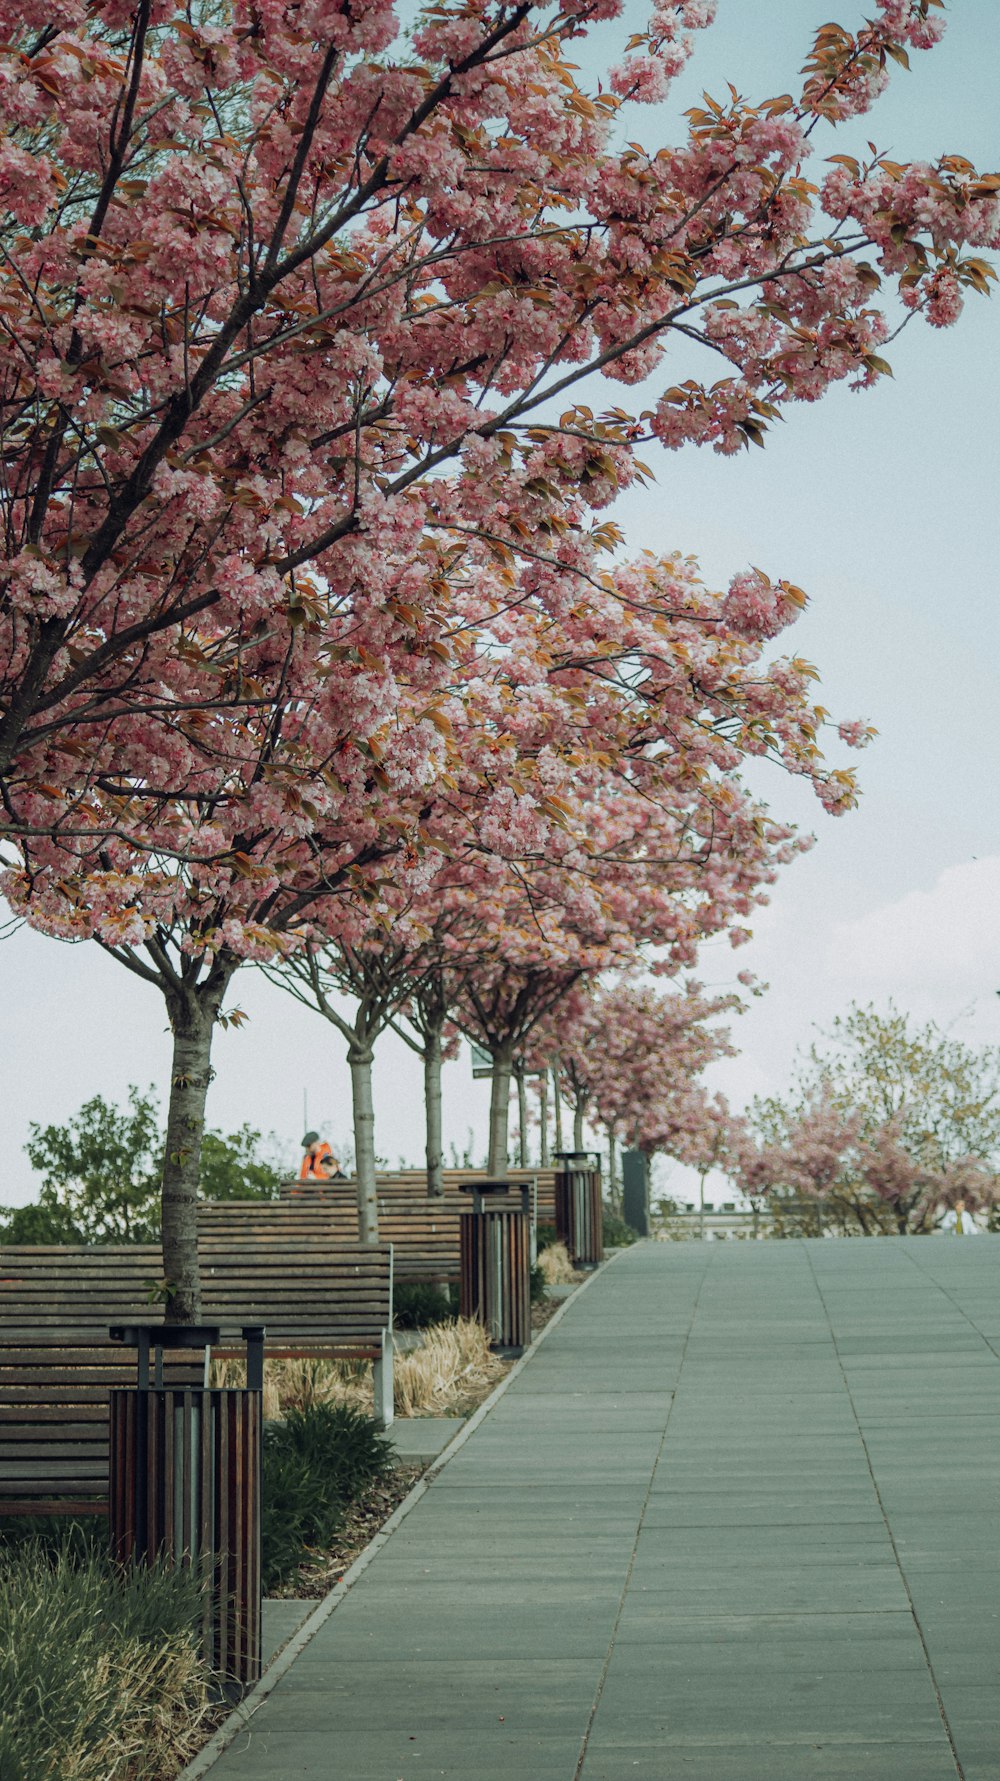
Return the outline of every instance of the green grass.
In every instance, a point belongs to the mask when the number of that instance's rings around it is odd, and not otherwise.
[[[40,1539],[22,1539],[0,1552],[0,1774],[4,1781],[154,1781],[174,1775],[201,1741],[199,1727],[212,1703],[212,1676],[199,1656],[198,1619],[201,1599],[199,1585],[189,1572],[153,1567],[122,1573],[83,1535],[51,1545]]]
[[[625,1247],[638,1241],[638,1234],[620,1217],[606,1206],[603,1210],[603,1245],[604,1249]]]

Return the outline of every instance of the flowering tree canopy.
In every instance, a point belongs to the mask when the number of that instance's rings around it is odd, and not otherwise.
[[[346,0],[291,10],[260,0],[213,0],[174,14],[157,0],[63,0],[10,14],[0,49],[0,513],[0,826],[20,855],[4,889],[36,925],[67,936],[93,934],[165,994],[176,1041],[162,1226],[171,1292],[195,1267],[191,1217],[213,1026],[236,965],[343,932],[359,906],[377,919],[388,857],[396,888],[426,884],[431,812],[463,804],[473,776],[478,846],[505,861],[555,860],[572,930],[612,958],[639,870],[656,890],[635,937],[689,964],[701,933],[733,926],[795,842],[731,780],[743,754],[769,752],[811,778],[830,809],[852,801],[851,777],[821,763],[808,663],[759,667],[759,650],[803,604],[794,584],[742,570],[723,596],[707,595],[680,559],[618,563],[619,532],[602,511],[644,471],[643,442],[739,450],[793,400],[816,400],[834,381],[875,382],[896,310],[943,325],[990,270],[968,250],[998,240],[998,183],[955,155],[936,164],[839,161],[811,182],[812,125],[865,111],[896,61],[937,38],[936,0],[882,0],[861,33],[823,27],[798,96],[705,103],[678,147],[615,146],[621,108],[659,98],[714,10],[707,0],[660,0],[601,93],[583,92],[570,59],[576,38],[619,17],[621,0],[459,0],[420,11],[404,36],[391,0]],[[642,411],[589,409],[597,374],[624,386],[654,380]],[[709,350],[725,374],[711,385],[694,376]],[[601,812],[593,847],[581,838],[585,813]],[[596,890],[591,857],[613,861]]]
[[[574,1114],[574,1147],[583,1148],[585,1119],[604,1125],[612,1140],[688,1159],[687,1149],[694,1133],[703,1128],[708,1102],[697,1078],[713,1059],[734,1052],[727,1029],[714,1024],[722,1014],[739,1012],[743,1005],[738,994],[707,995],[700,984],[689,978],[680,989],[665,990],[654,983],[632,980],[627,976],[579,984],[534,1037],[534,1045],[555,1059]]]
[[[993,1048],[976,1049],[946,1036],[932,1023],[917,1028],[892,1006],[886,1014],[856,1006],[834,1023],[829,1045],[811,1048],[789,1100],[757,1102],[731,1154],[731,1171],[748,1196],[766,1196],[787,1223],[786,1200],[803,1200],[821,1207],[824,1222],[847,1233],[869,1235],[932,1231],[959,1201],[975,1211],[1000,1202],[1000,1052]]]
[[[576,39],[622,14],[621,0],[463,0],[426,7],[404,36],[392,0],[341,0],[307,9],[236,0],[173,11],[154,0],[64,0],[10,10],[0,51],[0,365],[4,568],[0,585],[0,754],[5,828],[18,836],[72,822],[81,788],[109,792],[113,828],[123,783],[177,788],[194,772],[205,713],[285,701],[288,653],[297,628],[349,601],[355,666],[401,651],[410,662],[447,652],[452,583],[474,541],[509,575],[520,561],[592,575],[617,534],[592,516],[638,475],[643,440],[734,451],[755,440],[789,401],[817,399],[835,381],[876,381],[895,300],[939,326],[955,320],[965,288],[984,288],[989,269],[968,250],[998,239],[997,183],[954,154],[936,163],[840,158],[811,180],[812,125],[863,113],[883,89],[891,64],[937,40],[939,0],[882,0],[859,33],[829,24],[818,33],[799,94],[704,102],[680,145],[615,146],[619,112],[661,97],[714,10],[711,0],[660,0],[634,34],[605,91],[584,92],[570,60]],[[728,616],[758,635],[780,623],[785,596],[750,576],[734,583]],[[655,377],[651,406],[593,414],[579,386],[595,371],[625,387]],[[707,346],[723,374],[708,385],[696,373]]]

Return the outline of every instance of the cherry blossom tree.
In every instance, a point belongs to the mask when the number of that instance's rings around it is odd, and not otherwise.
[[[817,1229],[824,1225],[850,1235],[926,1233],[938,1227],[947,1210],[962,1202],[975,1212],[1000,1203],[1000,1051],[973,1048],[945,1035],[932,1023],[918,1028],[896,1009],[854,1008],[836,1021],[826,1043],[813,1046],[801,1066],[792,1098],[755,1102],[734,1151],[733,1172],[746,1193],[773,1208],[782,1228],[802,1229],[804,1215],[794,1210],[797,1201],[818,1208],[814,1224],[805,1213],[805,1227]]]
[[[539,680],[569,708],[599,679],[617,719],[601,733],[628,770],[631,800],[673,812],[674,960],[719,929],[756,897],[758,864],[729,875],[720,861],[760,857],[759,813],[728,783],[693,806],[691,785],[749,752],[776,752],[836,809],[852,799],[850,776],[821,772],[806,716],[807,664],[754,675],[752,650],[793,616],[802,594],[755,571],[737,575],[720,606],[677,561],[614,567],[617,528],[594,517],[639,476],[643,440],[738,450],[793,400],[814,400],[835,381],[876,382],[895,311],[945,325],[989,270],[966,250],[997,239],[997,184],[964,162],[837,164],[818,194],[805,177],[814,120],[855,115],[877,98],[889,63],[938,36],[933,0],[885,0],[860,34],[824,27],[799,98],[706,105],[679,149],[612,148],[620,107],[659,96],[712,7],[664,0],[601,95],[583,93],[569,61],[575,37],[621,10],[615,2],[430,7],[401,46],[390,0],[341,0],[322,19],[230,3],[164,19],[149,0],[62,0],[53,19],[11,16],[0,52],[0,103],[8,129],[0,161],[0,486],[5,558],[0,587],[0,768],[3,827],[21,854],[4,887],[17,908],[60,935],[94,934],[165,994],[176,1044],[164,1194],[165,1265],[174,1316],[196,1301],[191,1210],[213,1028],[237,963],[300,943],[310,921],[333,933],[351,895],[377,901],[380,861],[420,853],[423,794],[448,775],[447,720],[436,701],[465,666],[471,626],[488,622],[498,650],[560,619],[560,651],[539,656]],[[691,345],[721,354],[728,374],[714,386],[675,381],[642,413],[593,414],[578,398],[595,372],[623,384],[660,376],[665,351]],[[554,749],[530,751],[484,812],[484,838],[558,820],[561,793],[544,789]],[[712,711],[674,748],[674,720],[693,681]],[[505,710],[496,748],[517,754],[518,721]]]
[[[7,874],[4,887],[11,902],[35,927],[65,939],[94,937],[106,953],[163,995],[173,1039],[162,1192],[164,1287],[170,1321],[197,1321],[199,1302],[195,1208],[214,1030],[220,1021],[242,1019],[238,1009],[226,1015],[223,1004],[233,976],[244,962],[268,963],[301,945],[318,918],[328,933],[357,921],[357,906],[378,908],[385,862],[391,858],[394,885],[420,869],[419,855],[400,838],[417,834],[429,779],[439,771],[443,740],[435,725],[419,715],[425,694],[417,688],[416,712],[396,688],[397,705],[381,751],[374,731],[363,749],[356,745],[355,711],[372,689],[359,675],[338,735],[325,702],[290,702],[282,721],[261,711],[225,721],[206,760],[204,808],[192,816],[184,805],[163,808],[168,848],[185,825],[191,837],[191,859],[156,853],[157,828],[137,829],[131,844],[122,839],[71,852],[67,837],[41,838],[26,849],[22,869]]]
[[[280,966],[265,967],[266,975],[316,1011],[345,1038],[351,1076],[359,1241],[372,1242],[378,1238],[375,1120],[372,1080],[375,1043],[407,1003],[432,1008],[438,989],[438,957],[433,935],[406,909],[381,917],[385,925],[373,924],[363,909],[357,909],[354,935],[343,932],[335,945],[309,945],[289,954]],[[443,1192],[439,1141],[433,1154],[436,1167],[431,1184],[431,1137],[429,1128],[429,1192]],[[438,1112],[440,1108],[441,1032],[436,1027],[433,1034],[438,1060]],[[352,1007],[345,1012],[342,1003],[345,996]]]
[[[697,1080],[710,1061],[734,1053],[728,1029],[714,1024],[720,1016],[742,1010],[739,994],[707,995],[702,985],[689,978],[679,990],[627,979],[579,988],[557,1016],[561,1028],[560,1065],[574,1114],[574,1148],[584,1148],[584,1120],[589,1118],[606,1128],[614,1151],[619,1139],[650,1153],[661,1151],[687,1161],[696,1134],[700,1137],[713,1107]]]
[[[814,124],[867,112],[896,62],[940,37],[939,0],[883,0],[859,32],[828,24],[817,34],[799,94],[704,102],[680,145],[614,147],[621,114],[662,97],[714,10],[710,0],[661,0],[633,32],[604,92],[584,92],[571,63],[576,40],[622,15],[621,0],[463,0],[418,11],[405,35],[392,0],[340,0],[316,13],[231,0],[166,15],[149,0],[61,0],[53,14],[11,10],[0,49],[0,220],[3,572],[0,582],[0,758],[4,829],[18,837],[94,823],[112,835],[130,827],[136,800],[189,784],[206,713],[284,705],[286,639],[304,618],[349,595],[363,618],[352,646],[362,667],[393,627],[411,654],[447,652],[452,576],[468,545],[484,543],[500,566],[555,563],[587,588],[616,532],[591,516],[638,476],[643,441],[740,450],[791,402],[816,399],[836,381],[868,386],[887,372],[882,350],[899,317],[951,324],[968,289],[985,289],[990,268],[970,250],[997,242],[998,182],[955,154],[931,163],[841,159],[810,182]],[[595,373],[621,386],[658,379],[647,407],[595,415],[583,401]],[[735,581],[730,614],[749,628],[769,628],[776,600],[752,575]],[[706,346],[722,364],[714,385],[683,372]],[[257,665],[261,639],[281,639],[266,674]]]
[[[193,1212],[214,1026],[241,959],[269,963],[299,947],[343,936],[356,948],[367,920],[379,950],[380,932],[431,880],[439,857],[456,860],[430,924],[448,914],[452,954],[482,952],[481,930],[502,917],[514,932],[527,921],[532,948],[549,921],[539,968],[558,967],[544,1005],[583,969],[598,969],[636,944],[667,947],[672,964],[691,964],[702,935],[728,929],[737,937],[778,866],[805,844],[746,795],[734,772],[745,755],[765,755],[810,781],[827,809],[843,810],[854,800],[853,774],[827,765],[818,746],[824,715],[812,701],[813,670],[796,658],[763,663],[764,639],[731,622],[731,598],[703,588],[690,562],[670,558],[620,566],[580,609],[554,571],[511,613],[508,582],[484,558],[476,582],[455,595],[461,633],[441,657],[409,654],[394,620],[377,655],[354,661],[360,615],[347,599],[258,645],[254,662],[265,679],[280,653],[284,704],[191,718],[190,759],[178,793],[153,796],[142,777],[148,749],[142,736],[119,750],[126,773],[118,794],[99,787],[76,800],[74,826],[21,839],[22,865],[4,876],[6,896],[38,927],[66,937],[90,935],[164,995],[175,1042],[164,1187],[164,1268],[171,1308],[194,1304],[196,1252]],[[505,1069],[541,1010],[501,1040]],[[797,590],[771,590],[783,623],[799,610]],[[120,832],[109,838],[101,816],[115,803]]]

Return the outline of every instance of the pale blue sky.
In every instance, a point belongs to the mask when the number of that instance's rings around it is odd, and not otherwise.
[[[813,603],[788,640],[822,670],[824,701],[837,716],[864,716],[879,725],[880,739],[857,757],[865,794],[860,812],[835,821],[775,772],[756,780],[777,812],[817,831],[818,847],[784,875],[750,949],[709,948],[702,974],[719,983],[749,964],[773,986],[740,1025],[741,1059],[720,1069],[719,1081],[737,1099],[758,1089],[781,1091],[796,1046],[853,997],[887,999],[954,1025],[957,1033],[1000,1043],[1000,843],[996,791],[1000,781],[998,539],[999,297],[970,301],[959,328],[941,333],[914,325],[889,352],[897,376],[865,396],[838,390],[817,406],[792,409],[762,451],[724,460],[708,452],[652,453],[658,483],[619,502],[630,546],[691,551],[720,586],[748,562],[801,584]],[[28,1122],[64,1119],[95,1091],[123,1101],[129,1082],[165,1082],[169,1055],[164,1010],[155,995],[89,946],[70,948],[22,931],[0,949],[0,1027],[5,1091],[0,1140],[0,1202],[28,1199],[35,1183],[22,1152]],[[248,1028],[219,1035],[209,1118],[227,1128],[248,1118],[298,1146],[306,1091],[310,1122],[341,1136],[349,1131],[349,1082],[340,1044],[324,1023],[246,972],[231,996],[252,1014]],[[851,133],[905,159],[961,151],[991,170],[1000,165],[996,89],[1000,60],[1000,7],[995,0],[953,0],[945,43],[896,77],[889,94]],[[752,99],[793,87],[814,26],[832,16],[853,25],[866,9],[852,0],[782,0],[780,7],[720,0],[718,24],[701,35],[694,60],[658,113],[637,109],[627,133],[648,142],[676,139],[679,111],[730,78]],[[381,1153],[418,1160],[422,1146],[419,1065],[390,1037],[375,1066]],[[486,1094],[463,1058],[446,1076],[446,1136],[463,1148],[469,1126],[484,1138]],[[644,9],[629,5],[630,26]]]

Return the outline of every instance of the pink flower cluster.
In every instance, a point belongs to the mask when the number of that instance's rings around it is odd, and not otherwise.
[[[769,639],[774,637],[797,617],[804,604],[804,597],[784,583],[773,584],[760,570],[750,570],[734,576],[723,604],[722,611],[726,621],[737,634],[753,639]]]

